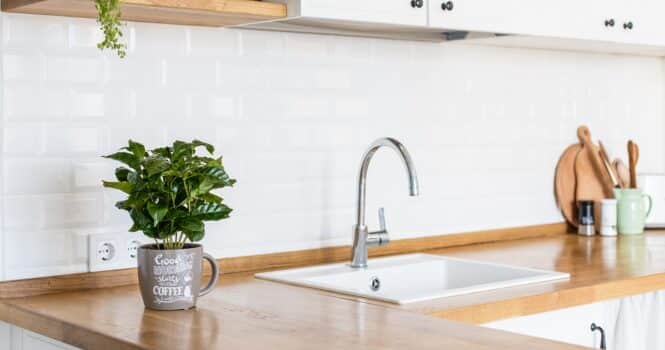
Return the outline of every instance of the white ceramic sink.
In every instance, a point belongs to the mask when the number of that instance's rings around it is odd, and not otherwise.
[[[314,288],[400,304],[408,303],[510,287],[568,279],[570,274],[557,272],[518,267],[426,254],[411,254],[391,257],[371,259],[366,269],[352,269],[345,263],[317,266],[256,274],[257,278]]]

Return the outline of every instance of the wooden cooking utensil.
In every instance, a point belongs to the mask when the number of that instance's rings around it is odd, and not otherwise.
[[[639,149],[636,143],[629,139],[628,144],[629,167],[630,179],[630,188],[637,188],[637,182],[636,167],[638,162],[639,156]]]
[[[589,129],[585,126],[578,127],[578,137],[583,146],[577,157],[575,165],[575,171],[577,179],[577,184],[576,199],[579,200],[585,199],[598,201],[605,198],[613,198],[613,184],[602,163],[597,146],[593,144]]]
[[[615,169],[618,177],[621,188],[627,188],[630,184],[630,173],[628,168],[622,160],[617,158],[613,161],[612,165]]]
[[[578,154],[582,148],[582,144],[573,144],[566,148],[558,161],[555,172],[555,195],[558,206],[567,222],[574,227],[578,226],[577,216],[576,191],[575,162]]]
[[[599,147],[599,154],[604,166],[608,173],[615,188],[621,187],[619,181],[616,171],[612,165],[611,161],[607,152],[602,142],[600,140],[598,141]]]

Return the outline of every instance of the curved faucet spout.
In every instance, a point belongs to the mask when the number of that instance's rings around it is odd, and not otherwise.
[[[366,205],[366,182],[367,174],[370,162],[374,154],[382,147],[389,147],[396,151],[401,158],[405,166],[408,175],[409,193],[412,197],[419,195],[419,187],[417,175],[411,156],[403,144],[395,139],[386,137],[378,139],[372,143],[363,156],[358,179],[356,222],[353,235],[352,267],[358,268],[367,266],[367,245],[383,245],[389,242],[388,232],[385,228],[385,220],[383,217],[383,210],[380,210],[380,220],[382,224],[381,230],[376,232],[369,232],[366,225],[365,215]]]
[[[409,196],[419,196],[419,184],[416,170],[412,159],[408,151],[404,145],[396,139],[388,137],[384,137],[376,140],[372,143],[363,156],[358,179],[358,184],[356,220],[357,226],[365,226],[366,183],[367,174],[370,162],[374,154],[382,147],[389,147],[396,151],[403,161],[408,176]]]

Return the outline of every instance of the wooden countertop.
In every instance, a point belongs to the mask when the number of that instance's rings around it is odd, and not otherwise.
[[[384,349],[427,348],[474,349],[582,349],[575,346],[488,329],[442,318],[478,323],[540,312],[661,289],[665,289],[665,231],[652,231],[645,235],[633,238],[586,238],[570,235],[474,245],[430,251],[434,253],[509,264],[562,271],[572,273],[569,281],[515,288],[400,306],[393,305],[254,279],[250,273],[224,276],[214,293],[200,299],[197,309],[177,312],[157,312],[144,309],[137,288],[133,286],[74,292],[4,300],[0,301],[0,319],[82,348],[119,349],[229,349],[300,348],[334,349],[343,348]]]

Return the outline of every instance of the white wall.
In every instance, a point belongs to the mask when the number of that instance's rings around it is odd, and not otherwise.
[[[562,221],[552,195],[553,171],[561,150],[575,140],[575,128],[583,122],[616,153],[625,157],[625,140],[632,136],[640,145],[642,171],[663,171],[663,66],[660,59],[652,58],[467,46],[143,24],[131,24],[125,29],[131,46],[126,60],[99,53],[94,44],[99,40],[96,22],[88,20],[3,14],[2,193],[2,249],[5,279],[86,271],[85,233],[122,231],[130,225],[127,216],[113,207],[119,195],[101,190],[100,179],[112,177],[113,162],[100,159],[100,155],[112,152],[132,138],[157,147],[178,138],[211,140],[225,157],[227,168],[239,181],[236,188],[223,193],[235,212],[230,220],[208,225],[207,250],[220,257],[350,243],[356,174],[362,152],[375,137],[392,136],[403,141],[413,155],[420,177],[423,196],[409,199],[404,171],[396,156],[386,151],[378,154],[370,170],[368,199],[370,224],[376,225],[375,210],[384,204],[394,239]]]

